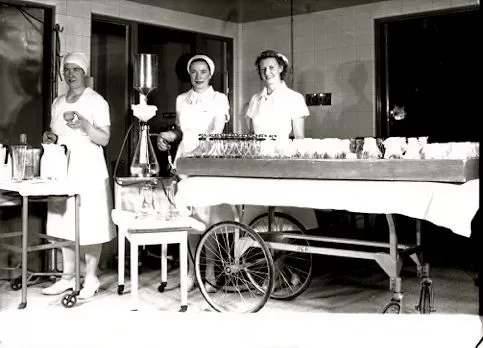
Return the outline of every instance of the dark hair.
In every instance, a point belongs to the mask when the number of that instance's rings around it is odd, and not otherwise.
[[[258,56],[255,62],[255,65],[257,68],[260,79],[262,79],[262,75],[260,71],[260,62],[265,59],[270,58],[274,58],[276,59],[278,64],[283,67],[283,70],[280,75],[281,80],[284,80],[284,78],[287,72],[288,68],[288,64],[277,51],[271,50],[265,50]]]

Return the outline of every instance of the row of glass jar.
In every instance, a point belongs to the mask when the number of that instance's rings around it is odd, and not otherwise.
[[[197,147],[191,153],[185,153],[183,157],[193,157],[202,158],[206,157],[213,158],[254,158],[277,157],[282,152],[275,149],[281,145],[276,135],[252,134],[200,134]]]
[[[479,158],[479,146],[474,143],[461,143],[427,144],[427,137],[411,138],[394,137],[385,139],[379,138],[354,138],[348,139],[330,138],[318,139],[314,138],[294,139],[277,139],[277,135],[251,134],[200,134],[198,144],[194,151],[184,154],[184,157],[211,158],[292,158],[315,159],[390,159],[394,158],[411,159],[438,159],[449,158],[456,159]]]

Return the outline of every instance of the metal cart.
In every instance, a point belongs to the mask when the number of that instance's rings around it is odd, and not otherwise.
[[[79,234],[79,214],[80,196],[74,183],[67,180],[58,180],[48,181],[37,179],[32,179],[19,182],[15,182],[11,180],[5,181],[0,181],[0,191],[12,193],[20,196],[22,201],[22,231],[5,233],[0,234],[0,247],[22,254],[21,269],[21,279],[16,278],[11,281],[11,288],[14,290],[22,290],[21,295],[21,301],[17,309],[24,309],[27,305],[27,282],[29,277],[38,275],[41,276],[60,275],[62,273],[56,272],[28,272],[28,253],[38,251],[50,250],[67,246],[74,245],[76,258],[75,261],[75,286],[73,291],[63,296],[61,303],[68,308],[72,307],[76,304],[78,295],[80,290],[80,257]],[[29,245],[28,239],[29,235],[28,227],[29,205],[29,201],[42,199],[43,200],[54,197],[65,198],[75,196],[75,241],[69,241],[53,237],[40,233],[36,233],[39,237],[51,242],[37,245]],[[21,248],[6,241],[7,239],[22,236]]]
[[[432,284],[429,274],[429,266],[422,263],[420,231],[417,227],[414,246],[399,244],[393,214],[401,214],[420,220],[426,220],[451,229],[456,233],[469,236],[471,232],[471,220],[478,207],[478,190],[479,180],[472,180],[464,184],[419,182],[280,179],[235,177],[190,176],[181,181],[178,186],[177,204],[196,206],[226,204],[239,207],[245,204],[266,206],[270,207],[267,213],[246,224],[238,221],[221,222],[209,228],[201,238],[195,256],[196,275],[201,292],[209,304],[217,311],[244,312],[255,312],[261,309],[269,298],[290,299],[299,295],[309,286],[312,269],[312,254],[339,256],[374,260],[389,275],[392,297],[380,310],[384,313],[401,313],[404,307],[400,273],[405,257],[409,257],[416,263],[421,280],[420,299],[415,308],[422,313],[429,313],[434,310]],[[273,206],[292,206],[319,209],[332,209],[386,215],[389,229],[389,243],[307,235],[302,225],[290,216],[274,211]],[[210,281],[206,276],[207,254],[215,266],[216,282]],[[453,210],[448,215],[449,205]]]

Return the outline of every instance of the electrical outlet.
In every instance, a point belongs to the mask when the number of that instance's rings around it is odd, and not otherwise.
[[[307,106],[327,105],[331,105],[331,93],[312,93],[310,94],[306,94],[305,96]]]

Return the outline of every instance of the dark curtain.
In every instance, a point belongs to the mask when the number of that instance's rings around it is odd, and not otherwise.
[[[34,145],[39,145],[43,128],[43,113],[44,109],[43,84],[44,38],[44,20],[45,14],[43,9],[0,4],[0,143],[7,144],[18,143],[20,133],[26,133],[28,137],[28,142]]]

